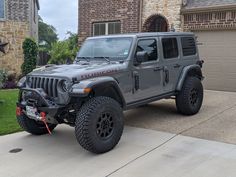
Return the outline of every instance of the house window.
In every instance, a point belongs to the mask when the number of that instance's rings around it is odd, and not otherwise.
[[[5,17],[5,0],[0,0],[0,19],[4,19]]]
[[[162,39],[163,50],[164,58],[167,59],[177,58],[179,55],[178,48],[177,39],[175,38],[166,38]]]
[[[96,36],[102,35],[117,34],[121,33],[121,23],[119,22],[108,22],[104,23],[94,23],[93,26],[93,35]]]
[[[196,54],[196,46],[195,39],[192,37],[185,37],[181,38],[182,47],[183,55],[184,56],[191,56]]]

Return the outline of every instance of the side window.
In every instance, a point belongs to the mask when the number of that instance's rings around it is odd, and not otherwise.
[[[135,52],[146,51],[149,57],[148,56],[148,61],[145,62],[157,60],[158,57],[157,52],[157,41],[154,39],[144,39],[146,40],[141,40],[138,42],[137,51]]]
[[[175,38],[163,38],[162,40],[163,50],[164,58],[166,59],[177,58],[179,55],[178,48],[177,39]]]
[[[196,54],[196,46],[195,39],[192,37],[182,37],[181,40],[182,46],[183,56],[191,56]]]

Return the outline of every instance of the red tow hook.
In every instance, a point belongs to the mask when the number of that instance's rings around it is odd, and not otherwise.
[[[46,121],[46,113],[45,112],[41,112],[40,114],[41,120],[45,125],[49,134],[51,135],[52,134],[50,130]]]
[[[21,116],[22,114],[22,109],[19,107],[17,107],[16,110],[16,114],[17,116]]]

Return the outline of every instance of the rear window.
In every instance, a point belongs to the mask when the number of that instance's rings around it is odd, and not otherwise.
[[[195,39],[192,37],[182,37],[181,40],[182,46],[183,56],[191,56],[196,54],[196,46]]]

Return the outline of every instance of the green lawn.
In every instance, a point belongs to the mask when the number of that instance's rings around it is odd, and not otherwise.
[[[18,95],[18,90],[0,90],[0,136],[21,131],[21,129],[18,124],[16,118],[16,103]]]

